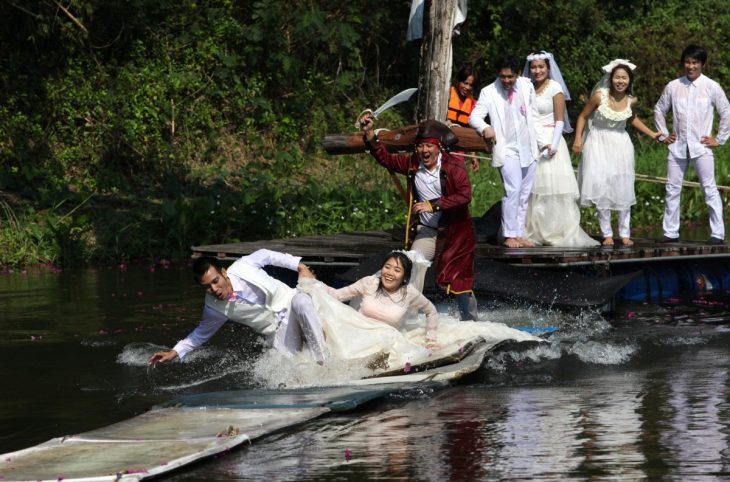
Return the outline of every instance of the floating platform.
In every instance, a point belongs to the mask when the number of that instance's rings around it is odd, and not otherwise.
[[[352,410],[366,403],[389,395],[427,386],[437,388],[458,380],[479,369],[485,356],[502,346],[507,347],[518,346],[519,342],[491,344],[480,339],[468,345],[468,350],[447,354],[446,359],[450,364],[412,372],[386,373],[382,376],[357,380],[339,386],[273,390],[254,390],[219,392],[183,396],[135,417],[85,433],[55,438],[41,444],[18,451],[0,455],[0,478],[3,482],[18,481],[130,482],[159,477],[193,463],[253,442],[266,435],[286,429],[330,413]]]
[[[477,240],[476,259],[486,259],[521,266],[556,268],[610,265],[629,263],[643,263],[653,261],[723,258],[730,258],[730,244],[710,245],[700,241],[684,241],[677,243],[661,243],[654,239],[633,238],[635,245],[626,247],[619,242],[612,247],[578,248],[550,247],[520,248],[508,248]],[[312,236],[212,245],[192,246],[193,257],[204,255],[217,257],[224,260],[234,260],[263,248],[290,253],[302,257],[306,263],[316,266],[357,266],[365,259],[404,247],[403,229],[344,233],[328,235]]]
[[[711,245],[697,241],[684,241],[677,243],[661,243],[654,239],[634,238],[634,246],[625,246],[618,242],[612,247],[578,248],[545,247],[525,248],[508,248],[486,242],[486,238],[477,234],[474,288],[478,295],[486,294],[561,307],[586,307],[610,304],[616,296],[632,300],[655,301],[687,292],[693,293],[705,289],[730,289],[730,283],[730,251],[730,245]],[[193,256],[209,255],[224,260],[234,260],[262,248],[290,253],[302,257],[304,262],[314,267],[319,277],[332,284],[332,275],[345,282],[376,272],[384,254],[404,247],[403,229],[345,233],[192,247]],[[671,278],[668,283],[662,283],[662,276]],[[696,285],[696,281],[703,276],[706,281]],[[431,285],[427,274],[426,289]],[[649,278],[636,280],[641,275]]]

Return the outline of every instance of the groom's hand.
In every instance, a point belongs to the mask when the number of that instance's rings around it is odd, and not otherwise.
[[[487,145],[487,147],[491,149],[496,143],[496,134],[494,130],[490,127],[486,127],[482,132],[482,137],[484,138],[485,142]]]

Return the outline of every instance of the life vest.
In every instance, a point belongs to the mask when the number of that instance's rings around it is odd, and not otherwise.
[[[468,127],[468,122],[469,116],[475,105],[475,99],[471,96],[467,97],[462,104],[455,87],[452,86],[451,88],[447,119],[464,127]]]

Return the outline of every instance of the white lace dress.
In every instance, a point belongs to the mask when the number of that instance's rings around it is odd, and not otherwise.
[[[587,235],[580,226],[580,212],[577,202],[579,198],[579,191],[566,142],[561,135],[557,153],[551,158],[542,157],[538,160],[536,172],[531,194],[528,203],[525,232],[525,237],[537,245],[568,247],[586,247],[595,246],[600,243]],[[546,145],[551,144],[554,130],[554,119],[553,96],[563,93],[560,83],[548,79],[548,85],[537,97],[537,106],[540,116],[539,121],[542,126],[540,143]]]
[[[600,104],[593,114],[592,122],[584,143],[579,171],[580,201],[582,206],[594,205],[598,208],[622,211],[629,210],[636,202],[634,189],[635,173],[634,147],[626,130],[626,122],[632,115],[630,95],[625,110],[618,112],[610,108],[608,101],[608,89],[602,88],[598,90],[601,94]]]
[[[481,337],[489,347],[505,340],[526,341],[541,341],[537,337],[501,323],[487,322],[459,321],[449,316],[433,313],[438,316],[437,322],[424,320],[424,314],[402,313],[402,319],[385,322],[370,318],[351,306],[343,303],[332,295],[333,290],[317,280],[309,279],[299,279],[298,289],[310,295],[320,319],[330,355],[335,360],[360,362],[367,363],[372,357],[385,355],[389,368],[403,367],[406,363],[416,364],[434,360],[440,357],[456,352],[467,343]],[[420,253],[413,251],[405,252],[413,261],[411,284],[419,294],[423,284],[426,269],[430,264]],[[434,333],[438,348],[426,349],[427,341]],[[429,310],[422,310],[429,316]],[[416,308],[417,303],[411,305]]]

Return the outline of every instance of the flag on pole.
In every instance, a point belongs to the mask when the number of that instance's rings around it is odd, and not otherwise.
[[[406,37],[406,41],[416,40],[423,37],[423,24],[424,6],[425,0],[412,0],[408,26]],[[466,20],[467,10],[467,0],[457,0],[455,7],[456,11],[455,11],[453,28],[455,33],[458,34],[458,26]]]

